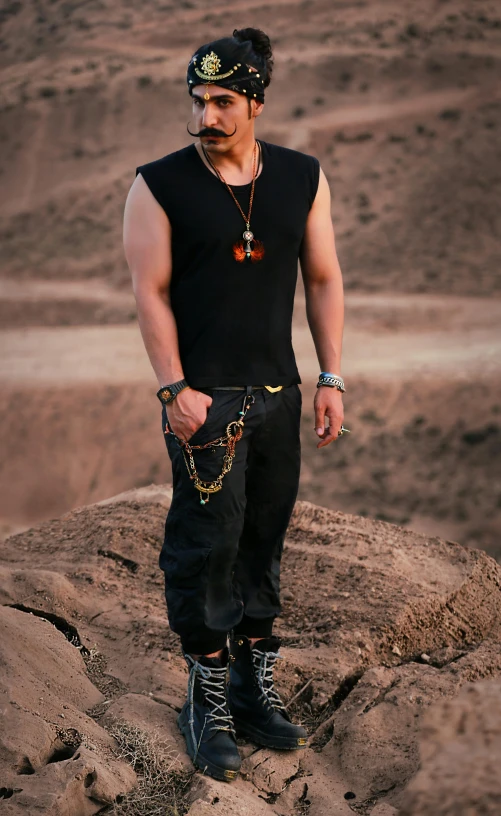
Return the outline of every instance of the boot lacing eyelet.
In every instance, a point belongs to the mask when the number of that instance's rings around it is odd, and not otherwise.
[[[277,659],[284,659],[283,656],[276,652],[252,650],[252,656],[261,698],[277,711],[285,711],[285,707],[277,691],[274,687],[273,672],[274,665]]]
[[[229,712],[225,690],[226,676],[227,671],[226,667],[216,668],[205,667],[189,655],[187,657],[191,664],[188,686],[188,698],[190,709],[189,723],[193,742],[196,746],[195,755],[196,757],[207,724],[213,730],[220,730],[229,731],[236,737],[232,716]],[[195,679],[197,672],[200,676],[200,685],[203,691],[205,700],[211,709],[207,715],[197,744],[195,737],[194,726],[194,703],[193,692]]]

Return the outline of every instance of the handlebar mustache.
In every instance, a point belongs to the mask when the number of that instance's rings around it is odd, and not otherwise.
[[[233,133],[227,134],[223,132],[217,130],[213,128],[203,128],[197,133],[192,133],[189,128],[187,123],[187,130],[190,135],[194,137],[213,136],[221,137],[225,138],[229,138],[236,133],[237,127],[235,126]]]

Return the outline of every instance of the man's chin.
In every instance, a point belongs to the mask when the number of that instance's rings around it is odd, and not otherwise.
[[[204,147],[208,150],[213,149],[217,150],[226,149],[228,140],[222,137],[202,137],[202,143]]]

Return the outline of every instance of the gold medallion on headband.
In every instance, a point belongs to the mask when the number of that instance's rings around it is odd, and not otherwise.
[[[211,51],[210,53],[204,56],[201,62],[201,65],[203,72],[209,75],[216,75],[221,65],[221,61],[214,51]]]
[[[202,79],[216,81],[227,78],[233,74],[242,65],[238,62],[233,68],[226,72],[221,74],[217,74],[221,66],[221,60],[213,50],[202,58],[201,65],[202,70],[199,69],[196,64],[196,58],[193,60],[196,74]]]

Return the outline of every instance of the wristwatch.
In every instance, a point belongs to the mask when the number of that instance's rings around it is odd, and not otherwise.
[[[323,385],[336,388],[341,392],[345,392],[344,381],[340,375],[336,375],[329,372],[321,372],[319,379],[317,383],[317,388]]]
[[[189,387],[185,378],[174,383],[163,386],[157,391],[156,395],[163,405],[167,405],[173,402],[176,397],[184,388]]]

